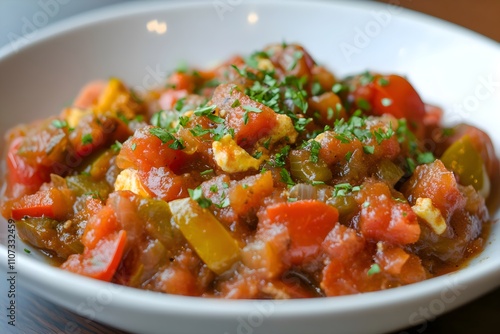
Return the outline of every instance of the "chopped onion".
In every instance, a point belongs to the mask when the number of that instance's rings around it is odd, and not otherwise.
[[[295,185],[291,188],[289,193],[291,198],[295,198],[298,200],[317,199],[317,191],[316,187],[313,186],[308,184],[300,183]]]

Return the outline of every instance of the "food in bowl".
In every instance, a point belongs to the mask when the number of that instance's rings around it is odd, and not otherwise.
[[[413,283],[456,270],[485,246],[490,220],[486,202],[493,201],[499,163],[488,135],[471,125],[462,124],[449,128],[441,127],[441,109],[424,104],[412,85],[402,76],[367,72],[340,80],[316,62],[301,45],[283,43],[269,46],[246,57],[236,56],[209,70],[178,68],[167,78],[165,86],[138,95],[117,78],[90,83],[59,116],[16,127],[7,134],[6,175],[1,207],[4,218],[14,219],[20,237],[56,260],[63,269],[94,278],[133,287],[182,295],[230,298],[263,298],[280,299],[344,295],[390,288]]]

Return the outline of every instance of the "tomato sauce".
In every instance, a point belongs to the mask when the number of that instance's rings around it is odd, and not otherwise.
[[[205,297],[285,299],[346,295],[391,288],[417,282],[459,269],[484,248],[491,224],[490,214],[498,205],[498,159],[489,136],[471,125],[461,124],[447,129],[440,125],[442,110],[425,104],[410,82],[401,75],[367,72],[341,79],[314,60],[300,44],[275,44],[247,56],[235,56],[213,69],[176,69],[165,79],[165,85],[139,95],[116,78],[89,83],[76,97],[73,105],[54,117],[11,129],[7,136],[5,187],[0,206],[3,217],[15,219],[20,237],[49,256],[63,269],[93,278],[138,288],[174,294]]]

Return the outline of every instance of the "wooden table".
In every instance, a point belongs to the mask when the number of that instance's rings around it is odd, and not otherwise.
[[[16,319],[17,327],[8,326],[3,311],[0,323],[0,333],[67,333],[78,334],[101,333],[125,333],[84,318],[44,300],[28,291],[24,286],[18,286],[16,297],[18,308]],[[383,2],[398,3],[402,6],[445,19],[481,33],[495,40],[500,42],[500,0],[399,0],[383,0]],[[469,304],[426,324],[408,329],[402,332],[414,334],[421,333],[498,333],[500,329],[500,288]],[[7,291],[6,282],[2,278],[0,285],[0,291]],[[1,310],[5,310],[5,296],[2,296]]]

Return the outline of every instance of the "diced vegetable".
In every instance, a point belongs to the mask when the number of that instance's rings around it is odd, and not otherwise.
[[[239,88],[233,84],[224,84],[217,87],[212,98],[211,102],[219,108],[226,111],[226,126],[233,129],[235,134],[234,138],[239,146],[246,147],[250,147],[260,139],[269,135],[277,124],[277,116],[272,109],[260,103],[251,100],[248,96],[241,92]],[[234,101],[239,100],[239,104],[237,107]]]
[[[291,241],[289,252],[293,264],[300,264],[307,260],[309,260],[318,254],[322,242],[330,230],[334,227],[338,220],[338,213],[335,208],[317,200],[304,200],[295,202],[275,204],[266,208],[266,218],[272,223],[280,223],[285,225],[288,229]]]
[[[332,173],[329,167],[323,160],[316,157],[316,161],[313,162],[311,159],[311,154],[306,150],[295,150],[290,153],[289,157],[290,161],[290,169],[292,176],[293,176],[305,182],[312,182],[317,181],[324,182],[328,181],[332,179]]]
[[[402,245],[414,243],[419,239],[420,233],[420,227],[415,214],[408,203],[398,201],[392,197],[389,187],[384,182],[368,181],[362,186],[355,199],[361,207],[361,211],[359,223],[362,234],[368,239],[385,241],[397,245]]]
[[[83,254],[74,254],[70,256],[66,262],[62,264],[61,268],[69,271],[104,281],[111,281],[119,264],[122,257],[126,241],[126,232],[122,230],[98,241],[94,248],[85,248]]]
[[[12,218],[16,220],[22,219],[24,217],[46,217],[58,220],[64,220],[72,211],[72,206],[74,199],[69,190],[54,188],[47,190],[41,190],[34,194],[24,196],[12,206]]]
[[[239,260],[240,256],[240,248],[237,242],[225,228],[221,224],[208,210],[203,208],[195,201],[189,198],[185,198],[169,202],[169,206],[175,222],[184,236],[200,257],[207,265],[211,270],[220,275],[231,268],[235,262]]]
[[[78,236],[72,233],[67,233],[62,225],[64,224],[49,218],[30,218],[16,221],[16,228],[21,238],[25,241],[36,247],[53,252],[59,257],[65,259],[72,254],[83,252],[83,246]]]
[[[444,153],[441,158],[441,160],[446,167],[454,172],[458,177],[459,183],[466,185],[472,185],[476,190],[481,192],[484,197],[487,198],[490,190],[490,183],[488,175],[485,168],[483,160],[481,156],[474,146],[469,136],[465,135],[449,147]]]
[[[250,212],[255,211],[262,201],[262,199],[271,194],[273,190],[273,181],[271,172],[268,172],[249,177],[243,180],[229,191],[229,203],[235,212],[240,215]]]
[[[177,150],[170,147],[174,140],[169,140],[164,143],[159,137],[150,132],[154,127],[147,126],[136,131],[133,136],[123,143],[122,149],[117,157],[116,163],[121,169],[134,168],[140,171],[148,171],[155,167],[159,168],[167,166],[173,168],[181,165],[185,159],[185,155],[181,150]]]

